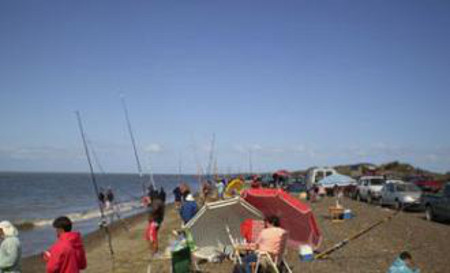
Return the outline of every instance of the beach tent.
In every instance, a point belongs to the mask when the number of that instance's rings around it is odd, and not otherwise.
[[[228,227],[233,238],[236,239],[241,238],[240,231],[241,223],[248,219],[262,220],[264,217],[262,213],[239,196],[226,200],[218,201],[205,204],[199,211],[185,226],[191,233],[194,241],[197,247],[208,247],[213,246],[218,247],[231,246],[231,242],[226,228]]]
[[[348,176],[340,174],[334,174],[324,178],[319,181],[318,180],[318,185],[320,185],[326,188],[332,188],[336,185],[339,187],[343,187],[355,184],[356,182],[354,179]]]
[[[239,195],[242,190],[244,187],[244,181],[239,178],[237,178],[230,181],[225,189],[224,196],[228,198],[228,197],[232,197],[235,195]]]
[[[313,249],[317,249],[322,241],[322,236],[320,232],[314,216],[310,207],[299,200],[280,189],[270,189],[263,188],[259,189],[251,189],[243,191],[241,195],[245,200],[263,213],[265,217],[273,216],[274,215],[280,217],[280,226],[289,232],[288,244],[297,249],[299,245],[306,244],[310,245]]]

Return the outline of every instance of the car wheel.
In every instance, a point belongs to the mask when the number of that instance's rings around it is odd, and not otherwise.
[[[426,208],[425,213],[425,217],[427,221],[433,221],[434,219],[433,210],[431,206],[429,204]]]

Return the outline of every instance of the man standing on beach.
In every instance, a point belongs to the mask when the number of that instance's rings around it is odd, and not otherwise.
[[[79,232],[72,232],[72,223],[70,219],[64,215],[55,219],[52,226],[56,229],[57,240],[48,251],[45,251],[43,255],[44,259],[47,263],[46,270],[47,273],[78,273],[87,267],[86,256],[81,236]]]

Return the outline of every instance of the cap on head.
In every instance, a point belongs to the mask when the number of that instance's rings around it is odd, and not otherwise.
[[[186,198],[186,201],[195,201],[195,200],[192,195],[193,194],[188,194]]]

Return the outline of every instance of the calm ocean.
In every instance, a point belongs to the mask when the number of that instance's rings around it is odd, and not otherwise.
[[[20,231],[20,235],[23,247],[23,255],[27,256],[39,253],[52,244],[55,239],[55,234],[51,226],[52,221],[56,216],[66,215],[73,220],[75,229],[80,231],[84,234],[98,229],[99,215],[97,201],[89,174],[39,173],[10,173],[2,172],[0,176],[0,220],[8,220],[21,227],[29,227]],[[138,200],[143,193],[143,183],[150,185],[148,175],[141,178],[137,175],[125,174],[105,174],[96,176],[99,187],[107,188],[111,187],[115,195],[115,200],[118,204],[121,217],[127,216],[143,211]],[[169,202],[173,200],[172,189],[180,182],[180,177],[176,175],[155,175],[154,180],[157,188],[164,187]],[[183,175],[181,179],[191,185],[193,190],[196,190],[198,183],[194,176]]]

